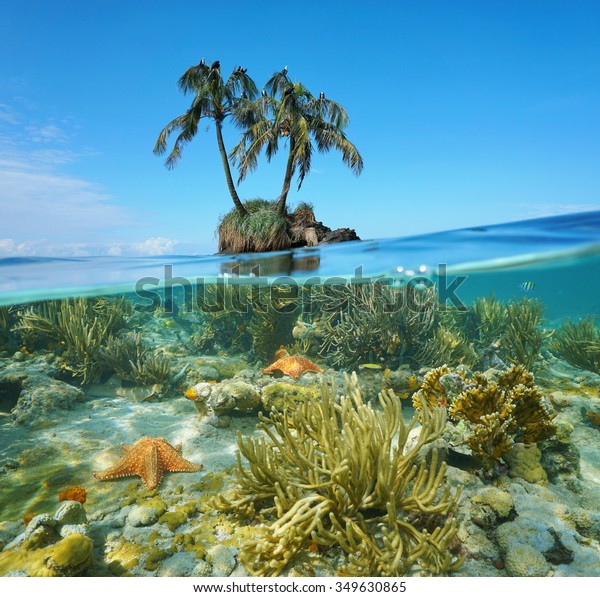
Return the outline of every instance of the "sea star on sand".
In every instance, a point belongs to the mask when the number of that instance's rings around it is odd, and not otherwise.
[[[304,357],[300,356],[284,356],[276,361],[271,365],[263,370],[263,373],[272,373],[276,370],[280,371],[296,380],[298,380],[301,375],[307,371],[313,371],[319,373],[325,372],[316,365]]]
[[[204,465],[195,465],[181,456],[182,445],[172,446],[163,438],[142,437],[139,441],[132,445],[122,445],[125,454],[117,464],[102,473],[94,473],[94,477],[101,480],[137,475],[141,477],[149,490],[155,489],[159,484],[165,472],[193,472],[202,470]]]

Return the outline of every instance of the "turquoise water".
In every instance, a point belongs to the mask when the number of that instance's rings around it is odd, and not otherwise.
[[[0,574],[118,576],[265,574],[335,575],[592,576],[600,571],[600,211],[413,237],[356,242],[264,255],[61,259],[26,257],[0,259]],[[390,448],[359,458],[371,441],[370,430],[389,424],[402,405],[402,419],[422,429],[433,424],[423,410],[439,413],[438,430],[416,450],[434,491],[416,502],[409,497],[420,489],[412,477],[392,497],[384,491],[382,460],[407,473]],[[176,453],[192,465],[166,466],[155,482],[130,461],[124,464],[128,477],[107,479],[124,454],[120,445],[136,446],[134,453],[150,459],[143,438],[164,438],[171,445],[159,461]],[[240,467],[247,467],[252,443],[271,428],[271,474],[236,472],[236,453],[241,452]],[[437,528],[442,537],[412,562],[393,553],[410,553]],[[306,413],[317,412],[330,400],[337,405],[323,421],[315,418],[305,436]],[[83,506],[74,498],[59,503],[59,494],[74,486],[86,490]],[[342,397],[358,392],[367,410],[349,406]],[[311,481],[300,474],[314,457]],[[324,439],[323,429],[333,421],[338,429]],[[355,445],[347,426],[364,434]],[[292,531],[284,536],[277,529],[286,519]],[[312,515],[293,518],[302,503]],[[232,565],[218,568],[216,561],[223,556]],[[365,481],[363,496],[349,497]],[[395,398],[380,405],[378,393]],[[412,535],[398,521],[409,521]],[[362,547],[353,542],[364,531]],[[285,485],[274,490],[273,478]]]

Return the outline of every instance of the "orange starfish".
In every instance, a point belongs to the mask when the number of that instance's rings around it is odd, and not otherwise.
[[[102,473],[94,473],[94,477],[102,480],[137,475],[141,477],[149,490],[155,489],[159,484],[165,472],[195,472],[203,469],[203,465],[196,465],[181,457],[182,445],[172,446],[163,438],[157,438],[143,437],[133,445],[123,445],[124,455],[116,465]]]
[[[280,371],[296,380],[307,371],[312,371],[320,373],[325,372],[316,365],[304,357],[300,356],[284,356],[276,361],[271,365],[263,370],[263,373],[272,373],[276,370]]]

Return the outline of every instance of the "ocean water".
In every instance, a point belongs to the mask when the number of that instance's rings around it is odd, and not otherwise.
[[[0,258],[0,575],[57,576],[133,576],[322,575],[596,576],[600,567],[600,211],[403,238],[356,242],[264,255],[126,258]]]

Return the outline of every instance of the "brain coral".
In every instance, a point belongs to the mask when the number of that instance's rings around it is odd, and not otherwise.
[[[551,569],[551,567],[542,554],[532,546],[519,543],[513,543],[509,548],[505,557],[505,564],[507,573],[511,576],[526,577],[536,577],[547,576]]]
[[[471,499],[475,502],[479,502],[490,506],[500,518],[506,518],[510,513],[514,507],[514,502],[511,495],[508,492],[492,486],[486,486],[476,495]]]

